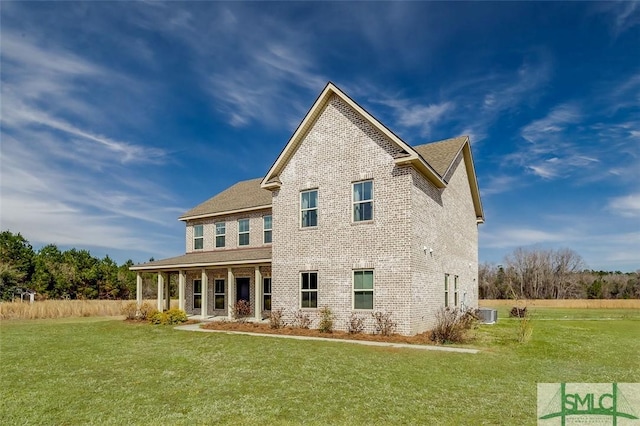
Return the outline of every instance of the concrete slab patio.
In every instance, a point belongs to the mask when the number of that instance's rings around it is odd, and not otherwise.
[[[421,345],[401,343],[381,342],[357,340],[340,339],[304,336],[284,335],[235,331],[203,329],[199,326],[202,324],[190,324],[173,327],[177,330],[232,334],[267,337],[303,340],[310,340],[332,342],[347,343],[383,347],[439,351],[474,354],[480,351],[476,349],[461,348],[442,346]]]

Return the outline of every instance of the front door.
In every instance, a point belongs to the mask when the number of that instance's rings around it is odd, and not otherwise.
[[[250,278],[236,278],[236,302],[243,300],[250,302]]]

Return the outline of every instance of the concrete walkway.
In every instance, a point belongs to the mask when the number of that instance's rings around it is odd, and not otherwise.
[[[253,336],[280,338],[302,340],[308,340],[345,343],[357,344],[371,346],[398,348],[404,348],[422,350],[442,351],[449,352],[477,354],[480,350],[474,349],[461,348],[442,346],[420,345],[415,344],[397,343],[370,341],[343,339],[326,338],[318,337],[273,334],[246,332],[222,330],[216,330],[204,329],[200,327],[201,323],[173,327],[177,330],[233,334]]]

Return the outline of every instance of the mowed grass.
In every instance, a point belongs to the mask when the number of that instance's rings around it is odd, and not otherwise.
[[[595,320],[598,316],[610,318],[613,310],[591,310],[588,320],[570,318],[577,310],[559,309],[534,313],[532,340],[526,344],[516,343],[517,320],[501,317],[497,324],[482,326],[477,330],[477,340],[467,345],[482,349],[476,355],[406,349],[379,348],[334,342],[301,341],[263,337],[177,331],[169,327],[87,318],[1,322],[0,414],[3,424],[302,424],[535,424],[537,382],[640,382],[640,311],[630,310],[612,320]]]

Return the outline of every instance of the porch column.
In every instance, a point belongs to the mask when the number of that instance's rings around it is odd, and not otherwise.
[[[159,311],[163,311],[163,301],[164,281],[164,277],[162,272],[158,272],[157,283],[157,307]]]
[[[202,300],[201,315],[203,319],[207,317],[208,313],[207,311],[208,305],[208,279],[205,268],[203,268],[201,273],[202,291]]]
[[[233,318],[233,313],[235,302],[235,298],[236,288],[234,280],[234,276],[231,266],[228,269],[228,275],[227,279],[228,283],[228,313],[227,311],[228,318]]]
[[[164,294],[165,298],[165,309],[168,310],[171,308],[170,303],[170,297],[171,299],[170,292],[170,288],[171,274],[172,273],[168,272],[166,277],[165,284],[165,290]]]
[[[142,305],[143,301],[143,282],[141,274],[138,270],[136,278],[136,299],[138,306]]]
[[[186,274],[184,270],[180,270],[179,272],[178,281],[178,291],[179,309],[184,311],[185,309],[185,292],[186,278]]]
[[[255,278],[254,291],[255,295],[254,296],[255,300],[254,307],[254,311],[255,319],[259,321],[263,320],[262,319],[262,296],[261,298],[262,290],[262,275],[259,266],[255,266]]]

